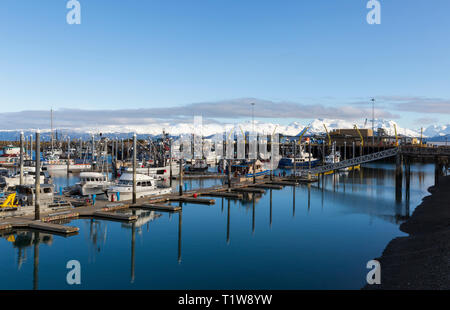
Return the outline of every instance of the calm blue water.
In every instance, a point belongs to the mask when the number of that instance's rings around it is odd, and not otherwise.
[[[412,170],[410,205],[395,202],[394,179],[394,166],[390,164],[372,164],[366,166],[359,172],[345,176],[325,176],[325,189],[305,185],[272,191],[272,207],[270,203],[270,190],[258,197],[247,197],[247,201],[230,201],[218,198],[213,206],[184,204],[182,214],[154,213],[146,212],[138,214],[141,219],[134,225],[115,222],[84,219],[75,220],[67,224],[80,227],[79,234],[71,237],[51,236],[40,233],[40,243],[36,246],[32,239],[36,237],[33,232],[20,232],[0,238],[0,289],[75,289],[360,289],[365,283],[367,261],[380,256],[385,247],[394,237],[404,235],[398,228],[402,217],[412,212],[426,194],[426,189],[434,182],[433,165],[413,165]],[[66,282],[66,262],[74,259],[81,262],[81,286],[69,286]],[[221,180],[192,181],[192,187],[219,184]],[[34,264],[34,252],[38,246],[39,264]]]

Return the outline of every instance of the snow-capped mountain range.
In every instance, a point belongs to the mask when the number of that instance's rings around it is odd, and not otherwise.
[[[440,126],[436,125],[432,125],[428,127],[424,130],[424,135],[425,135],[429,137],[443,136],[450,135],[450,124],[446,125],[442,125]]]
[[[235,124],[227,124],[206,122],[201,126],[194,126],[193,122],[185,122],[171,123],[167,122],[155,123],[143,126],[122,126],[116,125],[104,126],[100,128],[57,128],[58,132],[64,135],[68,135],[74,138],[91,134],[98,134],[122,136],[135,132],[139,135],[160,135],[163,130],[174,136],[191,133],[195,132],[204,136],[210,136],[220,132],[229,131],[232,127],[236,131],[242,131],[246,132],[254,130],[258,132],[270,134],[276,132],[285,135],[294,136],[299,134],[305,127],[310,125],[306,135],[313,134],[321,134],[325,132],[324,123],[328,130],[338,129],[353,128],[355,124],[354,122],[344,120],[332,119],[316,119],[309,124],[297,122],[293,122],[287,125],[278,124],[269,122],[253,121],[238,122]],[[380,120],[376,120],[375,124],[375,128],[382,128],[390,135],[394,135],[395,131],[394,124],[397,128],[397,134],[412,137],[416,137],[420,136],[420,130],[414,130],[398,126],[394,121]],[[429,137],[444,136],[450,134],[450,125],[445,125],[439,126],[433,125],[423,129],[423,137]],[[16,140],[20,130],[0,131],[0,140]],[[371,122],[364,123],[356,123],[359,128],[372,128]],[[40,129],[44,136],[50,132],[50,129]],[[32,130],[25,130],[25,134],[30,134]]]

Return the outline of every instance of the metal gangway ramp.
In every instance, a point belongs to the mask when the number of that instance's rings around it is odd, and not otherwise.
[[[399,151],[399,148],[394,148],[357,157],[350,159],[344,160],[337,163],[328,164],[310,169],[299,170],[295,172],[296,176],[298,175],[303,176],[309,174],[314,175],[324,173],[331,171],[359,165],[363,163],[371,162],[390,157],[396,156]]]

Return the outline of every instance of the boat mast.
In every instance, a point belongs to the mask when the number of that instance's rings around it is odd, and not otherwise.
[[[53,155],[54,145],[53,142],[54,144],[53,129],[53,111],[51,107],[51,150]]]

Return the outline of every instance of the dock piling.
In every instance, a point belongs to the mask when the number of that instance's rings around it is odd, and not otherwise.
[[[38,129],[36,132],[36,139],[35,158],[36,156],[35,163],[35,194],[35,220],[40,220],[40,201],[39,203],[40,197],[40,132]]]
[[[183,173],[183,159],[181,154],[180,159],[179,166],[180,174],[179,181],[180,179],[179,188],[179,195],[182,196],[183,194]]]
[[[396,156],[396,166],[395,175],[396,173],[395,182],[396,200],[397,202],[401,202],[402,196],[402,184],[403,180],[402,161],[402,156],[399,152]]]
[[[137,164],[136,161],[137,152],[136,147],[137,143],[136,142],[137,138],[136,133],[134,133],[133,138],[133,184],[132,203],[135,204],[136,204],[136,164]]]
[[[68,137],[67,146],[67,176],[69,176],[70,168],[70,137]]]
[[[23,174],[24,156],[24,134],[22,131],[20,134],[20,185],[23,185]]]

